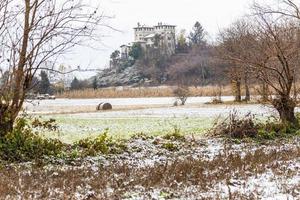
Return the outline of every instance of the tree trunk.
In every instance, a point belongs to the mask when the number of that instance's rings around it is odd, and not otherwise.
[[[235,102],[241,102],[242,98],[241,97],[241,83],[240,79],[236,79],[238,80],[233,80],[232,83],[232,88],[235,98]]]
[[[261,101],[263,102],[267,102],[268,100],[268,87],[266,83],[264,82],[262,82],[262,86],[261,97]]]
[[[235,100],[238,102],[241,102],[242,98],[241,97],[241,82],[239,79],[237,82],[237,91]]]
[[[246,102],[250,101],[251,97],[250,96],[250,92],[248,79],[248,75],[246,72],[245,79],[245,100]]]
[[[299,125],[299,123],[295,115],[295,110],[296,104],[293,100],[288,97],[284,96],[282,96],[278,98],[273,100],[273,102],[272,102],[274,106],[278,112],[282,123],[287,124],[291,124],[298,127]]]

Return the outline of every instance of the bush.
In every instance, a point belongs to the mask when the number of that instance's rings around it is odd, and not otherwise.
[[[112,140],[112,138],[108,137],[108,131],[107,129],[104,133],[95,138],[87,138],[79,141],[75,143],[73,147],[75,148],[79,148],[82,152],[82,156],[95,156],[100,153],[103,154],[115,154],[120,153],[126,150],[126,145],[121,141],[117,142]]]
[[[173,143],[169,142],[165,143],[162,145],[163,148],[168,150],[169,151],[178,151],[179,149],[177,145]]]
[[[174,128],[174,132],[172,133],[167,134],[163,136],[163,139],[174,141],[178,140],[183,141],[185,140],[185,138],[181,133],[180,128],[179,128],[175,126]]]
[[[259,126],[254,122],[254,116],[249,113],[243,117],[239,116],[236,111],[232,111],[227,118],[220,123],[215,123],[214,127],[210,130],[210,135],[217,136],[227,137],[232,138],[241,139],[249,137],[251,138],[255,137],[258,133]]]
[[[27,161],[40,159],[46,156],[57,156],[62,153],[64,147],[63,143],[58,140],[46,139],[42,137],[33,131],[29,124],[27,120],[23,118],[18,118],[16,124],[12,132],[8,134],[4,137],[0,139],[0,158],[3,160],[17,162],[23,162]]]
[[[223,102],[221,98],[217,97],[213,97],[211,101],[211,104],[223,104]]]
[[[257,138],[260,139],[264,139],[268,140],[278,138],[287,137],[292,136],[298,133],[299,133],[299,128],[294,126],[291,124],[286,124],[282,123],[279,121],[266,121],[268,122],[264,124],[260,124],[260,126]]]
[[[185,104],[187,100],[190,95],[190,92],[188,87],[180,87],[176,88],[173,92],[173,93],[177,99],[181,101],[181,105],[185,105]]]
[[[58,131],[59,128],[57,124],[56,125],[56,120],[54,119],[50,119],[46,121],[42,121],[39,119],[35,118],[35,120],[34,118],[31,124],[33,128],[40,129],[45,129],[51,131]]]
[[[277,138],[281,138],[291,136],[299,133],[299,129],[291,124],[284,124],[279,121],[272,121],[268,120],[268,121],[264,123],[260,123],[256,122],[254,115],[248,114],[242,117],[238,115],[236,111],[232,111],[227,118],[219,123],[217,122],[209,132],[210,137],[211,136],[224,137],[234,139],[242,139],[251,138],[257,140],[272,140]]]
[[[211,103],[214,104],[221,104],[223,103],[222,98],[222,88],[220,85],[218,88],[213,90],[213,93]]]

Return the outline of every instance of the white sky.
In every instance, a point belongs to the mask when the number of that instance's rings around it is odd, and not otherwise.
[[[82,48],[77,49],[74,53],[64,60],[64,64],[74,66],[81,66],[81,68],[103,68],[108,65],[110,53],[119,47],[119,46],[133,41],[133,29],[139,21],[142,24],[151,25],[155,25],[159,22],[172,24],[177,26],[177,32],[182,29],[186,29],[188,33],[196,21],[199,21],[213,39],[219,30],[227,26],[237,18],[246,14],[253,0],[88,0],[94,4],[98,3],[106,15],[115,17],[111,20],[107,21],[109,25],[121,31],[119,32],[108,30],[101,32],[107,36],[102,38],[103,44],[95,44],[95,47],[101,48],[97,50]]]

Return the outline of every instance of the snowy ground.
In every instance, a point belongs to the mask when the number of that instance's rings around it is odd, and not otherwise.
[[[269,114],[274,111],[269,107],[256,104],[226,105],[214,105],[204,104],[211,101],[212,97],[191,97],[187,99],[186,106],[173,107],[175,99],[166,97],[167,98],[123,98],[101,99],[68,99],[46,100],[37,100],[26,102],[24,108],[27,113],[36,115],[67,114],[78,114],[82,116],[89,117],[87,116],[102,118],[109,118],[132,117],[136,116],[139,117],[167,117],[180,116],[203,117],[213,117],[227,113],[232,110],[235,109],[242,113],[252,112],[253,114],[262,115]],[[114,110],[107,112],[96,112],[96,106],[102,102],[108,102],[112,104]],[[226,96],[222,97],[223,101],[232,101],[234,97]]]
[[[127,138],[134,134],[143,132],[147,134],[158,135],[172,132],[175,128],[179,128],[183,133],[192,134],[202,134],[213,125],[216,118],[227,116],[231,111],[236,110],[242,115],[250,112],[260,117],[269,116],[276,113],[270,108],[265,106],[253,104],[243,105],[211,105],[205,104],[212,99],[209,97],[196,97],[188,99],[186,106],[181,106],[177,107],[171,106],[175,98],[141,98],[109,99],[60,99],[54,100],[34,101],[30,103],[26,103],[25,107],[28,113],[35,116],[41,116],[46,119],[52,118],[56,119],[60,127],[60,133],[45,133],[46,137],[58,138],[67,143],[71,143],[80,139],[90,136],[98,135],[108,128],[110,134],[118,137]],[[99,102],[110,102],[114,108],[112,111],[102,111],[96,112],[95,109]],[[223,97],[223,100],[229,101],[233,99],[232,97]]]
[[[299,137],[289,141],[277,142],[263,145],[251,144],[245,144],[241,145],[226,143],[216,139],[188,139],[184,142],[163,140],[158,138],[148,139],[133,139],[129,141],[129,147],[127,151],[119,155],[102,156],[71,161],[67,164],[58,160],[53,164],[48,164],[44,166],[33,166],[29,163],[15,166],[13,165],[2,167],[0,171],[0,199],[74,199],[78,200],[91,199],[130,199],[134,200],[145,199],[153,200],[174,199],[194,200],[199,199],[256,199],[295,200],[300,198],[300,154]],[[163,148],[162,143],[171,142],[178,146],[178,151],[170,151]]]

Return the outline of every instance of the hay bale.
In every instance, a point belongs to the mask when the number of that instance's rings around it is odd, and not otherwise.
[[[110,103],[102,102],[97,106],[97,110],[111,110],[112,109],[112,105]]]
[[[99,105],[98,103],[97,110],[101,110],[101,105],[105,102],[101,102]]]
[[[174,107],[177,107],[179,105],[178,101],[175,101],[173,104]]]

